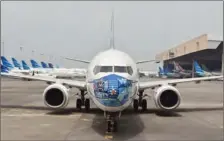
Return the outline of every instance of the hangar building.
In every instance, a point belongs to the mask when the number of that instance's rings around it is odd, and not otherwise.
[[[221,71],[223,67],[223,62],[224,58],[223,53],[223,40],[212,40],[208,39],[208,34],[204,34],[200,36],[183,43],[175,47],[156,55],[156,60],[163,61],[163,66],[165,66],[169,65],[170,68],[173,69],[173,61],[175,61],[179,63],[184,69],[188,70],[192,70],[192,65],[193,60],[197,61],[199,64],[203,64],[211,71]]]

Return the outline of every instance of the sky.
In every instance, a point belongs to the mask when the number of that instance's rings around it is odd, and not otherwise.
[[[12,1],[3,1],[1,4],[1,54],[3,54],[3,50],[2,46],[4,46],[4,55],[9,58],[13,56],[20,60],[23,59],[27,61],[31,58],[42,61],[57,63],[61,66],[72,68],[77,67],[86,68],[87,64],[65,60],[59,56],[89,60],[91,60],[97,53],[109,47],[110,27],[112,8],[114,11],[115,44],[116,48],[129,54],[135,61],[142,60],[148,60],[155,59],[155,55],[202,34],[208,34],[216,38],[223,37],[223,2],[221,1],[167,1],[119,1],[114,2],[110,1],[45,1],[22,1],[18,2]],[[141,69],[154,71],[158,69],[158,64],[152,63],[148,63],[137,66]],[[22,46],[22,52],[20,49]]]

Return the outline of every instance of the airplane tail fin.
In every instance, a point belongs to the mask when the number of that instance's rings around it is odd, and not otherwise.
[[[197,62],[197,61],[192,62],[194,63],[195,72],[201,73],[205,73],[204,72],[200,66]]]
[[[6,73],[10,72],[9,71],[7,67],[1,64],[1,72]]]
[[[12,57],[12,61],[15,67],[21,69],[21,66],[18,62],[14,57]]]
[[[60,68],[58,64],[56,64],[56,68]]]
[[[49,68],[54,68],[53,64],[52,63],[48,63]]]
[[[24,70],[30,70],[30,68],[23,59],[22,61],[22,65]]]
[[[164,72],[162,68],[160,66],[159,69],[159,74],[162,75],[164,74]]]
[[[35,60],[31,59],[30,61],[33,68],[41,68],[41,67]]]
[[[42,67],[44,68],[48,68],[47,64],[45,62],[41,62]]]
[[[11,70],[12,69],[14,68],[12,64],[7,60],[5,56],[1,56],[2,64],[7,67],[7,68]]]
[[[114,11],[112,11],[111,20],[111,31],[110,44],[110,48],[115,49],[115,45],[114,34]]]
[[[179,64],[174,61],[173,64],[174,62],[174,68],[175,70],[183,72],[184,70]]]

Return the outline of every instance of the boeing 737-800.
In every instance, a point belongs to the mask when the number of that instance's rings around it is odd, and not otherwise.
[[[2,75],[10,76],[20,78],[25,78],[53,83],[46,88],[43,93],[44,101],[45,105],[54,109],[59,109],[64,108],[68,105],[70,97],[69,90],[66,86],[72,87],[76,87],[81,91],[79,99],[77,97],[76,106],[79,110],[83,105],[87,111],[90,107],[90,99],[95,103],[97,107],[104,111],[104,114],[107,121],[107,128],[108,132],[112,131],[116,131],[117,127],[117,121],[121,115],[121,112],[133,103],[133,106],[136,111],[141,107],[143,111],[147,109],[147,101],[143,95],[144,90],[151,88],[152,89],[156,88],[153,96],[155,103],[157,107],[166,111],[171,111],[175,109],[180,105],[181,101],[181,95],[177,88],[173,86],[179,83],[183,83],[187,82],[209,80],[223,78],[223,76],[218,76],[198,78],[177,79],[173,80],[160,80],[156,81],[140,82],[139,77],[137,66],[139,62],[135,62],[129,55],[124,52],[115,49],[114,44],[114,36],[112,35],[110,45],[110,49],[108,49],[99,53],[90,61],[85,61],[88,65],[87,73],[85,81],[67,80],[52,78],[48,78],[37,76],[28,76],[20,74],[9,75],[2,73]],[[112,23],[112,33],[113,35],[113,22]],[[86,92],[87,94],[89,98],[86,97]],[[111,20],[113,21],[113,15]]]

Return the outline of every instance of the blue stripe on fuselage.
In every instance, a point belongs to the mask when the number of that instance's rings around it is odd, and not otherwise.
[[[128,100],[129,96],[132,92],[132,81],[118,75],[114,74],[110,74],[99,79],[92,81],[93,84],[94,94],[96,98],[99,102],[105,106],[112,107],[116,107],[124,105]]]

